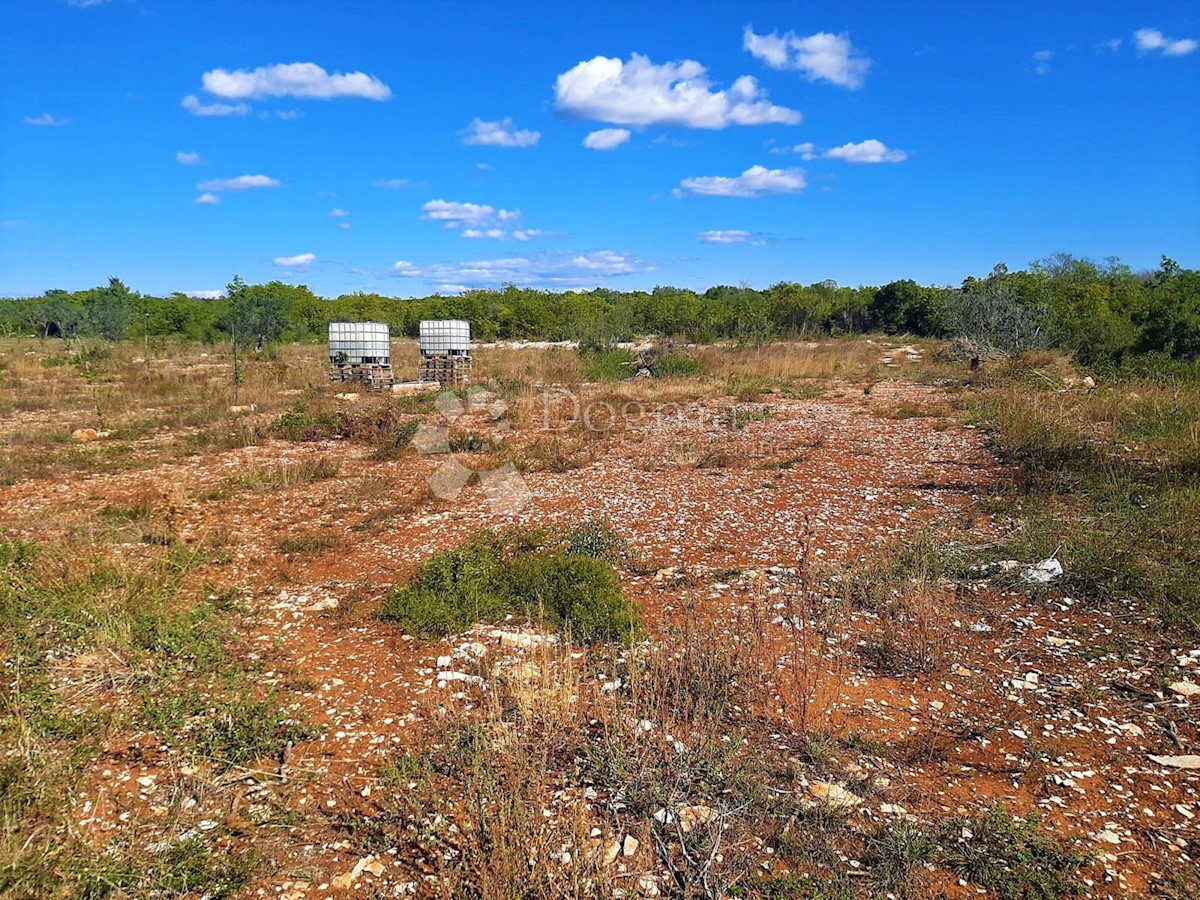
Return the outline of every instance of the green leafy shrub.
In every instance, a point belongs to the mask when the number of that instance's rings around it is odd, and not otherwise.
[[[348,425],[344,416],[333,412],[313,410],[303,403],[298,403],[277,418],[269,428],[273,435],[290,441],[303,442],[319,441],[347,437],[349,433]]]
[[[607,523],[593,520],[587,520],[568,530],[566,534],[565,550],[567,554],[605,560],[616,564],[628,551],[628,545]]]
[[[438,552],[425,563],[412,581],[394,589],[386,598],[380,617],[395,622],[421,637],[437,637],[462,631],[478,621],[497,621],[514,614],[538,620],[581,641],[628,640],[642,629],[637,609],[622,596],[620,586],[609,564],[598,558],[552,549],[543,534],[526,532],[483,532],[458,549]]]
[[[636,361],[635,355],[628,350],[613,348],[580,351],[580,359],[585,379],[589,381],[610,381],[627,379],[633,374]]]
[[[666,353],[654,361],[649,367],[654,377],[671,378],[697,377],[704,374],[705,370],[702,361],[698,358],[687,353],[675,351]]]

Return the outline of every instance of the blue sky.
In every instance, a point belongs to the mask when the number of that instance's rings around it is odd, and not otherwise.
[[[608,3],[604,4],[121,0],[6,0],[0,12],[3,90],[0,94],[0,296],[84,288],[116,275],[143,293],[219,291],[236,272],[250,282],[281,278],[329,295],[359,290],[406,296],[510,282],[543,287],[766,285],[782,280],[875,284],[902,277],[942,284],[1060,251],[1154,267],[1164,253],[1191,267],[1200,265],[1200,20],[1190,4],[1145,2]]]

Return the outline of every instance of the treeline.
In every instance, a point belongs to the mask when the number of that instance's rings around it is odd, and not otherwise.
[[[1185,360],[1200,357],[1200,271],[1184,269],[1165,256],[1158,270],[1136,273],[1115,258],[1102,263],[1057,254],[1016,272],[998,264],[986,278],[969,277],[958,287],[924,286],[906,279],[878,287],[841,287],[830,281],[807,285],[783,282],[764,290],[719,285],[702,293],[671,287],[625,292],[604,289],[562,293],[508,286],[500,290],[477,290],[454,296],[401,299],[361,292],[326,300],[303,287],[276,282],[250,286],[235,276],[224,298],[199,299],[180,294],[160,298],[139,294],[114,277],[106,286],[72,293],[54,289],[39,297],[0,301],[0,332],[48,338],[174,336],[197,341],[255,343],[277,340],[321,340],[331,320],[387,321],[395,334],[416,336],[421,318],[462,318],[471,321],[476,339],[576,340],[597,347],[644,334],[680,336],[695,342],[768,340],[775,337],[872,332],[937,337],[961,337],[1002,352],[1051,346],[1071,350],[1085,363],[1115,362],[1130,354],[1158,353]]]

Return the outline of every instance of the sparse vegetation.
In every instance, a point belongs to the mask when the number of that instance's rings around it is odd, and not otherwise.
[[[227,591],[186,587],[199,557],[175,545],[154,546],[142,561],[107,558],[104,546],[84,542],[63,546],[40,546],[0,541],[0,647],[5,655],[0,735],[11,752],[0,766],[0,890],[4,896],[53,896],[108,897],[122,890],[133,896],[185,897],[200,889],[213,897],[232,897],[251,879],[257,854],[195,838],[148,854],[134,842],[121,842],[101,851],[62,826],[75,790],[88,775],[88,763],[112,736],[142,728],[217,774],[234,765],[252,765],[264,757],[278,759],[285,743],[315,735],[273,696],[258,697],[254,676],[233,651],[237,639],[231,620],[236,603]],[[142,522],[154,515],[150,507],[137,505],[127,508],[103,507],[100,517],[117,523]]]
[[[1094,388],[1062,353],[1041,350],[969,366],[925,341],[884,371],[881,346],[858,341],[776,346],[751,340],[689,349],[685,367],[665,377],[583,385],[589,352],[487,349],[475,373],[508,403],[503,440],[467,395],[448,443],[479,471],[511,462],[526,478],[571,485],[597,520],[572,521],[570,507],[552,508],[550,531],[475,529],[474,482],[453,512],[429,492],[426,477],[439,460],[409,450],[419,423],[445,424],[430,395],[337,401],[302,371],[312,351],[300,346],[246,362],[242,394],[260,409],[235,416],[188,377],[185,389],[148,376],[125,344],[79,357],[10,355],[0,361],[0,401],[40,417],[15,424],[0,467],[17,485],[36,474],[125,469],[118,482],[82,481],[63,527],[14,517],[13,531],[39,540],[0,542],[0,647],[5,655],[0,735],[13,752],[0,762],[0,892],[20,896],[227,896],[272,885],[289,834],[341,847],[335,870],[313,866],[314,885],[374,853],[435,877],[450,896],[588,896],[653,872],[662,895],[920,899],[958,877],[996,898],[1068,898],[1092,861],[1062,830],[1000,812],[948,821],[919,792],[958,775],[958,747],[1051,765],[1052,737],[1013,742],[1014,711],[967,693],[939,708],[925,703],[948,687],[1011,679],[1030,663],[966,660],[989,623],[1028,654],[1020,629],[994,614],[996,590],[1012,605],[1072,597],[1084,622],[1095,604],[1120,609],[1121,631],[1064,630],[1062,668],[1087,661],[1088,678],[1054,696],[1145,728],[1138,750],[1173,753],[1197,739],[1185,711],[1125,712],[1113,671],[1137,654],[1165,685],[1169,663],[1154,650],[1194,624],[1196,377],[1185,363],[1098,373]],[[809,565],[762,551],[795,535],[749,522],[755,555],[727,537],[744,519],[670,535],[646,490],[688,479],[680,520],[724,491],[744,492],[765,515],[786,522],[791,501],[842,465],[832,436],[799,420],[828,410],[861,412],[873,435],[934,437],[959,417],[984,429],[1011,468],[946,483],[918,474],[898,485],[868,472],[886,449],[853,447],[853,464],[903,539],[836,549]],[[364,764],[337,796],[326,795],[322,756],[343,753],[336,731],[392,735],[377,719],[348,728],[364,671],[402,704],[412,697],[411,741],[376,745],[382,770]],[[67,829],[99,766],[159,772],[164,820],[136,817],[103,841]],[[614,412],[607,431],[558,419],[544,432],[538,382],[551,379]],[[290,633],[254,621],[278,605],[284,624],[296,612],[329,654],[379,645],[346,668],[297,665]],[[566,636],[512,654],[486,632],[441,642],[479,622]],[[996,561],[1034,562],[1056,553],[1067,573],[1047,586],[1030,586]],[[840,785],[872,809],[903,801],[912,813],[889,818],[814,798],[813,784]],[[213,450],[227,454],[142,490],[143,470]],[[82,445],[65,425],[40,424],[62,397],[71,422],[112,428],[110,438]],[[617,472],[634,486],[610,496],[588,493],[586,482]],[[888,706],[845,704],[844,686],[853,683]],[[430,554],[413,521],[456,548]],[[332,721],[323,741],[305,718],[318,705]],[[189,799],[218,825],[180,841],[200,820]],[[1127,609],[1158,614],[1157,630],[1145,631]],[[278,880],[311,877],[291,860]],[[622,856],[625,834],[641,842],[633,857]],[[241,807],[239,782],[260,796]],[[947,502],[972,491],[986,504]],[[993,515],[979,534],[970,515]]]
[[[1023,818],[1013,818],[1000,804],[983,815],[966,822],[954,823],[947,829],[941,861],[970,881],[992,892],[1002,900],[1056,900],[1087,894],[1089,889],[1080,881],[1079,871],[1091,861],[1091,854],[1076,848],[1071,841],[1064,841],[1045,833],[1036,814]]]

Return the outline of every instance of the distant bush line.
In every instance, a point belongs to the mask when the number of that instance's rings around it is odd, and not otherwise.
[[[670,335],[701,343],[729,340],[751,342],[784,338],[875,332],[930,337],[965,337],[983,349],[1007,352],[1058,346],[1074,353],[1085,364],[1116,363],[1129,356],[1152,354],[1186,360],[1200,357],[1200,271],[1185,269],[1165,256],[1157,270],[1136,273],[1113,257],[1101,263],[1058,253],[1015,272],[1000,263],[984,278],[969,277],[958,287],[924,286],[907,279],[876,287],[843,287],[829,281],[806,285],[783,281],[764,290],[719,285],[702,293],[674,287],[625,292],[606,289],[562,293],[512,286],[497,290],[472,290],[459,295],[401,299],[370,293],[349,294],[330,299],[279,281],[249,286],[235,275],[225,298],[197,299],[179,293],[162,298],[138,294],[114,277],[104,286],[74,293],[52,289],[40,297],[0,300],[0,334],[66,338],[91,337],[111,340],[157,336],[211,342],[234,340],[242,345],[277,340],[323,340],[330,320],[370,320],[387,322],[395,335],[415,337],[421,318],[462,318],[471,321],[476,339],[578,340],[584,347],[603,348],[638,335]]]

